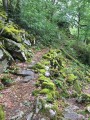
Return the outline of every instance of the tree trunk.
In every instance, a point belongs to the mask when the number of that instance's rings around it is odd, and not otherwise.
[[[8,11],[8,0],[2,0],[3,6],[3,7],[7,13]]]
[[[78,39],[79,41],[80,29],[80,11],[78,14]]]

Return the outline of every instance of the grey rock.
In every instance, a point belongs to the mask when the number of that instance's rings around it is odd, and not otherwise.
[[[48,71],[46,71],[45,74],[46,77],[49,77],[50,76],[50,72]]]
[[[24,101],[23,105],[30,107],[31,103],[28,101]]]
[[[50,109],[54,106],[51,104],[46,104],[44,105],[45,109],[49,108]]]
[[[71,112],[75,110],[78,110],[80,108],[74,105],[71,105],[69,106],[64,110],[67,112]]]
[[[42,104],[39,98],[39,96],[36,101],[36,115],[42,108]]]
[[[56,111],[55,111],[51,109],[49,111],[51,119],[52,118],[56,116]]]
[[[48,71],[49,70],[49,66],[45,66],[45,70]]]
[[[0,61],[0,75],[2,73],[7,69],[8,65],[8,61],[5,59],[2,61]]]
[[[26,51],[25,47],[22,51],[22,44],[20,43],[18,43],[12,40],[8,39],[6,39],[4,43],[5,48],[9,51],[10,51],[10,53],[14,59],[18,59],[22,61],[26,61],[27,59],[25,55],[25,49]]]
[[[78,114],[75,112],[70,112],[72,113],[68,113],[64,114],[64,117],[68,120],[83,120],[84,119],[85,120],[85,117],[82,115]]]
[[[33,112],[31,112],[31,113],[27,115],[26,120],[32,120],[33,114]]]
[[[0,50],[0,59],[1,61],[4,56],[4,54],[2,50]]]
[[[47,120],[45,118],[41,118],[41,120]]]
[[[30,40],[28,40],[24,39],[24,43],[29,46],[31,46]]]
[[[4,86],[1,82],[0,85],[0,90],[4,88]]]
[[[71,105],[69,106],[65,109],[65,111],[63,115],[64,115],[64,119],[62,120],[66,119],[64,120],[83,120],[84,119],[85,120],[85,117],[84,116],[79,114],[76,112],[74,111],[80,109],[78,107],[74,105]]]
[[[35,78],[31,76],[27,76],[25,77],[24,78],[22,82],[25,83],[27,83],[31,81],[31,80]]]
[[[89,105],[87,105],[86,109],[90,114],[90,103]]]
[[[23,117],[24,113],[23,111],[17,111],[17,114],[14,116],[9,119],[11,120],[19,120]]]
[[[25,69],[21,69],[19,70],[18,70],[16,74],[24,77],[27,76],[32,76],[30,77],[34,78],[34,72],[30,70]]]

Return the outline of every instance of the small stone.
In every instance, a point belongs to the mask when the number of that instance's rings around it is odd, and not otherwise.
[[[0,59],[1,61],[4,55],[3,51],[1,49],[0,52]]]
[[[26,120],[32,120],[33,112],[31,112],[31,113],[27,115]]]
[[[28,76],[24,77],[24,78],[22,82],[27,83],[31,81],[33,78],[34,80],[34,76]]]
[[[30,76],[34,77],[34,72],[30,70],[25,69],[22,69],[18,70],[16,74],[24,77],[26,76]]]
[[[41,118],[41,120],[47,120],[45,118]]]
[[[65,120],[66,120],[70,119],[68,120],[82,120],[86,118],[82,115],[80,114],[79,114],[76,112],[74,111],[79,109],[80,108],[74,105],[71,105],[69,106],[65,109],[64,115],[63,113],[64,117]]]
[[[12,120],[19,120],[23,117],[24,113],[25,112],[17,110],[17,114],[9,119]]]
[[[38,113],[42,108],[42,104],[39,98],[37,98],[36,103],[36,113]]]
[[[24,101],[23,105],[28,106],[30,106],[32,104],[28,101]]]
[[[49,77],[50,76],[50,72],[46,71],[45,74],[46,77]]]
[[[49,66],[45,66],[45,70],[49,71],[47,70],[49,70]]]
[[[90,114],[90,105],[87,105],[86,111],[87,110]]]
[[[48,111],[50,112],[50,116],[51,118],[55,117],[56,113],[57,112],[51,109]]]
[[[52,108],[53,105],[51,104],[45,104],[45,106],[43,107],[48,108]]]

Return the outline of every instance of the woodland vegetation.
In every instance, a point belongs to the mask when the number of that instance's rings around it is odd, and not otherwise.
[[[34,101],[37,101],[31,105],[36,103],[36,107],[31,110],[28,119],[26,112],[17,118],[17,116],[13,116],[7,112],[8,107],[1,103],[0,110],[0,120],[5,120],[5,116],[7,120],[90,120],[90,1],[88,0],[0,0],[0,75],[0,99],[3,98],[2,96],[3,91],[11,88],[20,81],[15,81],[19,75],[20,79],[24,79],[25,84],[27,84],[29,80],[34,81],[34,86],[31,90],[32,96],[35,96]],[[76,107],[75,112],[74,109],[75,105],[78,106],[78,111]],[[19,66],[20,62],[22,65],[27,65],[23,67]],[[67,104],[70,99],[72,104]],[[38,77],[33,78],[37,73]],[[32,86],[28,85],[27,89]],[[72,113],[70,107],[72,105]],[[30,78],[24,78],[28,76]],[[27,111],[27,108],[23,108]],[[6,110],[6,116],[4,113]],[[75,100],[75,103],[72,101]],[[37,116],[38,118],[34,117]],[[74,116],[74,118],[71,117]]]

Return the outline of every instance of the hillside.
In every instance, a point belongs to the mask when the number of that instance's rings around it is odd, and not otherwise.
[[[89,43],[83,47],[80,46],[85,45],[80,41],[77,45],[76,37],[70,33],[69,27],[67,22],[60,22],[58,32],[58,36],[56,42],[50,39],[50,36],[48,37],[50,30],[45,34],[42,34],[47,36],[42,37],[40,36],[40,30],[37,34],[33,34],[32,30],[25,29],[25,27],[20,24],[17,24],[11,17],[8,21],[8,16],[2,6],[0,9],[0,120],[90,120],[90,72]],[[45,37],[50,40],[47,44]],[[52,35],[53,40],[55,36]],[[44,40],[40,39],[43,38]]]

